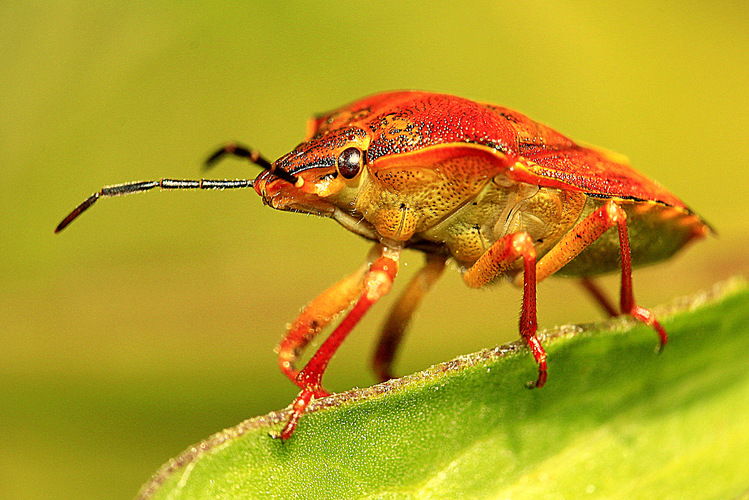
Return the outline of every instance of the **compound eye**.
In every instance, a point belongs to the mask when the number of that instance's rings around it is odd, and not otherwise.
[[[355,147],[350,147],[341,152],[337,160],[337,165],[340,175],[346,179],[352,179],[358,174],[361,168],[363,156],[361,150]]]

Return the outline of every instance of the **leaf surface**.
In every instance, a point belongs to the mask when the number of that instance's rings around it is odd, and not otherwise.
[[[624,318],[583,326],[565,326],[546,332],[543,341],[549,355],[549,381],[543,389],[528,390],[525,383],[536,378],[536,367],[525,347],[519,342],[461,357],[418,373],[369,388],[350,391],[314,402],[292,438],[286,443],[268,436],[282,427],[287,410],[251,419],[211,437],[164,465],[141,490],[142,497],[165,498],[544,498],[570,498],[588,495],[612,498],[731,498],[749,489],[749,379],[746,355],[749,350],[749,290],[743,280],[737,279],[655,310],[671,337],[663,353],[656,354],[657,337],[651,329]]]

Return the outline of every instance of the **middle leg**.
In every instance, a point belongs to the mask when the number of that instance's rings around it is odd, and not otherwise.
[[[478,288],[493,282],[513,267],[519,258],[523,258],[523,301],[519,325],[520,335],[527,343],[538,366],[539,374],[537,380],[533,383],[534,387],[542,387],[547,379],[547,356],[536,334],[537,328],[536,285],[536,253],[531,236],[524,232],[520,232],[507,235],[496,241],[463,275],[464,280],[468,286]]]

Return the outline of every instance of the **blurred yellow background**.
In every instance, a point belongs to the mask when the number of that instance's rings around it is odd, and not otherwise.
[[[290,403],[297,390],[278,372],[273,347],[302,305],[362,262],[370,245],[331,221],[264,208],[254,192],[170,192],[104,200],[64,232],[53,236],[53,227],[84,198],[105,184],[161,177],[198,178],[203,157],[226,140],[243,140],[273,159],[293,148],[303,137],[307,117],[378,91],[407,88],[445,92],[513,107],[575,138],[628,155],[635,167],[668,187],[715,226],[720,236],[700,243],[668,263],[635,273],[635,294],[644,306],[653,306],[749,268],[749,141],[749,7],[741,2],[588,1],[568,2],[240,2],[4,2],[0,9],[0,205],[4,218],[0,251],[0,430],[0,491],[5,498],[129,498],[165,460],[215,431]],[[395,369],[401,374],[516,338],[521,292],[508,286],[478,292],[465,287],[453,271],[437,285],[417,317]],[[337,354],[325,379],[330,389],[341,390],[373,383],[368,361],[388,302],[378,305]],[[600,316],[573,282],[550,280],[539,289],[540,326],[597,320]],[[255,177],[256,168],[231,160],[219,166],[214,177]],[[394,291],[398,292],[422,259],[408,252]],[[617,276],[604,281],[615,292]]]

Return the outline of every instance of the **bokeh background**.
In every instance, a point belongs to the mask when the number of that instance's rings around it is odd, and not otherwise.
[[[90,193],[107,184],[160,177],[197,178],[204,155],[226,140],[243,140],[275,159],[303,138],[307,117],[377,91],[407,88],[441,91],[513,107],[577,139],[627,154],[635,167],[666,185],[714,225],[720,234],[662,265],[635,272],[635,293],[643,305],[657,305],[749,268],[748,183],[749,131],[749,7],[741,1],[579,1],[569,2],[484,1],[442,2],[7,2],[0,3],[0,208],[4,214],[0,252],[0,492],[4,498],[129,498],[163,462],[211,433],[290,403],[297,390],[277,370],[273,347],[302,305],[362,262],[370,245],[328,220],[268,210],[252,191],[152,193],[102,201],[62,234],[52,235],[55,224]],[[452,271],[436,286],[417,317],[396,365],[401,374],[515,338],[521,293],[509,286],[470,291]],[[325,377],[334,391],[373,383],[368,360],[388,302],[378,306],[343,346]],[[541,326],[597,320],[600,316],[573,282],[549,279],[538,291]],[[255,177],[257,168],[228,160],[215,177]],[[395,289],[397,294],[422,259],[408,252]],[[616,276],[603,283],[615,292]]]

